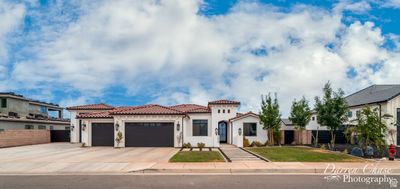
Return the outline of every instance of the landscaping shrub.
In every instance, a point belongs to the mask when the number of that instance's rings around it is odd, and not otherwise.
[[[319,149],[326,150],[326,148],[325,144],[323,144],[319,147],[321,148]]]
[[[249,147],[250,145],[249,141],[245,136],[243,139],[243,147]]]
[[[281,140],[282,136],[280,130],[277,130],[273,131],[273,136],[275,141],[274,142],[279,145],[281,144]]]
[[[262,143],[259,141],[253,141],[251,145],[253,147],[260,147],[264,146],[263,143]]]
[[[348,154],[348,150],[346,149],[344,150],[343,151],[344,154]]]
[[[371,146],[367,146],[365,154],[370,157],[372,157],[374,154],[374,150]]]
[[[351,151],[351,155],[358,156],[359,157],[363,157],[364,155],[363,150],[359,147],[354,147]]]
[[[201,152],[202,150],[205,146],[205,143],[197,143],[197,146],[200,150]]]
[[[182,148],[192,148],[191,143],[183,143]]]

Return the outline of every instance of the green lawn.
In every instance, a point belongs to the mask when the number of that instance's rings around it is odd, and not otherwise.
[[[246,148],[249,150],[272,161],[279,162],[358,162],[365,161],[361,158],[355,157],[342,153],[331,152],[327,150],[318,149],[305,147],[260,147],[256,148]]]
[[[220,152],[216,151],[180,151],[172,157],[169,161],[172,162],[223,162],[225,161]]]

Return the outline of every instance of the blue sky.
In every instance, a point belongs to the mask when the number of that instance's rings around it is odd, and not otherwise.
[[[150,103],[172,104],[181,103],[194,103],[205,104],[210,100],[222,98],[234,99],[242,101],[241,111],[258,111],[261,94],[278,93],[283,114],[287,116],[292,100],[305,95],[313,104],[313,96],[320,95],[323,84],[329,80],[337,88],[343,88],[347,94],[372,84],[399,83],[400,75],[395,71],[400,69],[399,37],[400,33],[400,0],[325,1],[313,0],[304,1],[282,0],[261,1],[251,0],[207,0],[203,1],[161,0],[137,1],[130,0],[112,1],[85,1],[29,0],[9,1],[0,1],[0,87],[0,91],[11,91],[36,99],[57,103],[63,106],[102,102],[114,105],[134,105]]]

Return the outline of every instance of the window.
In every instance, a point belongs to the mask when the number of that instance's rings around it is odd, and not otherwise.
[[[54,130],[54,127],[53,126],[49,126],[50,131],[51,130]]]
[[[312,121],[315,121],[315,116],[312,116]]]
[[[243,131],[244,136],[256,136],[257,134],[256,135],[257,131],[257,123],[244,123],[243,126]]]
[[[40,112],[43,113],[47,113],[47,108],[43,106],[40,106]]]
[[[223,109],[223,113],[225,113],[225,109]]]
[[[348,117],[352,118],[350,117],[354,116],[352,115],[352,111],[349,111],[348,113]]]
[[[219,108],[218,111],[219,114],[221,112]]]
[[[0,132],[2,132],[6,130],[2,128],[1,129],[0,127]]]
[[[7,106],[7,99],[6,98],[2,98],[0,102],[1,104],[1,108],[6,108]]]
[[[193,120],[193,126],[192,124],[193,130],[193,136],[208,136],[208,120]]]
[[[361,115],[361,111],[359,110],[356,111],[356,116],[360,116]]]
[[[65,130],[70,130],[70,127],[65,127]]]
[[[42,129],[46,129],[46,126],[40,125],[39,124],[38,129],[44,130]]]
[[[230,109],[228,109],[227,112],[230,113]]]
[[[34,126],[32,125],[25,125],[25,129],[31,130],[29,129],[34,129]]]

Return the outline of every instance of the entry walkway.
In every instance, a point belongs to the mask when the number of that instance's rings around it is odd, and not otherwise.
[[[264,161],[257,157],[233,145],[227,144],[221,144],[220,147],[221,151],[233,162],[240,162],[244,161],[249,162],[264,162]]]

